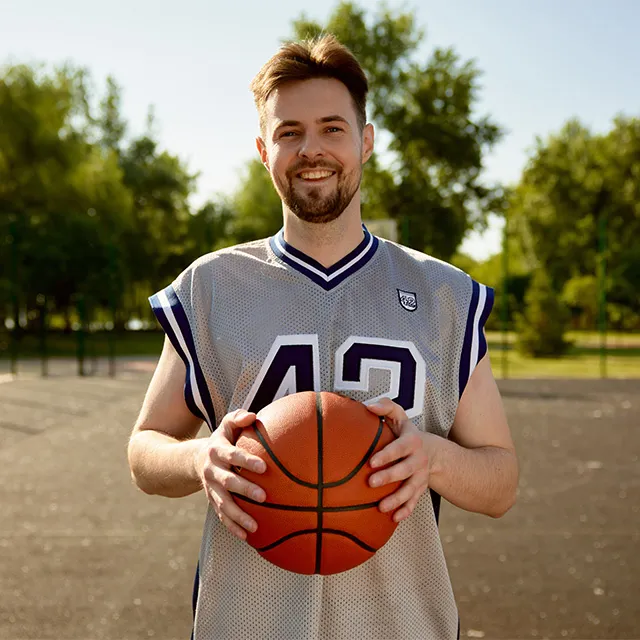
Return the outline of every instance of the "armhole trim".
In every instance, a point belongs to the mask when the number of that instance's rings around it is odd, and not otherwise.
[[[483,358],[487,351],[487,344],[484,332],[484,327],[493,306],[494,298],[494,290],[473,280],[472,281],[472,292],[467,319],[459,370],[459,397],[461,397],[468,382],[478,362]]]
[[[186,375],[184,391],[185,402],[192,413],[207,423],[212,432],[215,428],[215,413],[209,389],[197,357],[193,335],[184,309],[173,287],[170,285],[148,299],[159,322],[186,366]]]

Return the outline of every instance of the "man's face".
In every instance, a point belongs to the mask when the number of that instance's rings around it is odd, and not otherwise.
[[[270,172],[274,184],[284,204],[298,217],[307,222],[326,223],[338,218],[353,199],[359,188],[362,175],[362,165],[370,157],[373,147],[373,128],[368,124],[361,134],[349,90],[339,81],[328,77],[287,83],[271,93],[265,107],[265,137],[256,141],[263,162]]]

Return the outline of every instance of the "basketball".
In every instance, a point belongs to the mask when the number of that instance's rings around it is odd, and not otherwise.
[[[354,568],[372,557],[389,539],[397,526],[390,513],[381,513],[378,508],[379,501],[399,488],[401,481],[373,489],[367,483],[374,470],[367,464],[371,456],[392,441],[395,436],[385,421],[368,410],[363,404],[333,393],[302,392],[279,399],[261,410],[254,425],[243,430],[237,442],[237,446],[264,459],[267,469],[262,475],[240,468],[239,474],[265,489],[267,499],[262,504],[236,494],[239,506],[257,521],[257,532],[248,532],[247,541],[265,559],[283,569],[301,574],[334,574]]]

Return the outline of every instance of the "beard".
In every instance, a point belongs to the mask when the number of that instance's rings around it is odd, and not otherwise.
[[[338,218],[350,203],[359,188],[362,176],[362,168],[359,166],[354,170],[346,174],[339,165],[327,162],[319,163],[299,162],[287,170],[284,179],[273,176],[274,184],[284,204],[300,219],[307,222],[318,224],[326,224]],[[311,185],[301,190],[294,187],[294,180],[298,180],[297,176],[302,170],[324,169],[333,171],[337,182],[335,189],[329,191],[325,185],[315,187]]]

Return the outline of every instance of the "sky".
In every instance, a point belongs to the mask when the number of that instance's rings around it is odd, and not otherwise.
[[[144,131],[149,106],[153,106],[160,145],[186,162],[191,171],[200,173],[195,204],[236,188],[246,161],[256,155],[257,117],[248,85],[257,71],[291,32],[291,21],[303,12],[322,22],[336,5],[336,1],[320,3],[307,0],[179,0],[111,0],[102,3],[73,0],[0,0],[0,65],[39,62],[50,66],[67,62],[88,68],[100,92],[108,75],[113,75],[123,91],[123,113],[133,136]],[[463,60],[474,59],[483,76],[477,115],[489,114],[505,131],[504,139],[485,157],[486,180],[516,184],[537,139],[558,131],[569,118],[576,117],[595,131],[606,131],[617,114],[640,116],[640,3],[633,0],[416,0],[412,2],[387,1],[388,7],[412,9],[426,36],[418,55],[425,61],[435,47],[453,47]],[[479,260],[499,251],[500,223],[493,217],[487,232],[469,234],[461,249]],[[363,0],[359,4],[375,10],[379,3]]]

